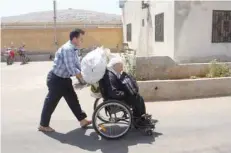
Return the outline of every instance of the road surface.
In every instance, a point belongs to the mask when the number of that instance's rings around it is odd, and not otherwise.
[[[140,132],[133,130],[124,138],[116,141],[109,141],[99,138],[92,128],[86,130],[80,129],[79,123],[76,120],[63,99],[61,100],[54,113],[51,122],[51,126],[58,132],[47,135],[37,131],[39,120],[44,98],[47,92],[46,84],[46,75],[51,67],[51,62],[37,62],[22,66],[18,63],[7,67],[5,63],[1,63],[1,72],[2,76],[1,80],[2,120],[2,131],[1,135],[2,141],[2,152],[5,153],[85,153],[93,152],[102,153],[179,153],[231,153],[231,97],[211,98],[169,102],[154,102],[146,103],[147,109],[159,122],[156,126],[156,133],[154,137],[143,136]],[[91,118],[93,103],[94,99],[89,96],[89,88],[76,90],[83,108]]]

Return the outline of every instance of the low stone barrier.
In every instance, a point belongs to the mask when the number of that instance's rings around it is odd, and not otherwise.
[[[164,56],[154,56],[152,57],[137,57],[136,60],[136,76],[138,80],[157,80],[178,79],[186,79],[191,77],[192,76],[205,77],[208,72],[208,70],[210,63],[195,63],[179,64],[174,62],[170,57]],[[231,62],[227,62],[226,64],[231,68]]]
[[[142,81],[138,81],[138,84],[140,88],[140,94],[144,97],[145,101],[167,100],[179,100],[197,98],[215,97],[218,96],[231,96],[231,77],[228,77],[224,78],[213,78],[197,79],[193,79],[171,80],[164,80]]]

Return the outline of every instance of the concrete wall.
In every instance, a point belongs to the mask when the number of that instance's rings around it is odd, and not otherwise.
[[[164,42],[155,42],[155,28],[154,26],[153,33],[154,37],[153,42],[153,51],[155,56],[168,56],[172,58],[174,57],[174,3],[171,1],[151,1],[151,5],[150,6],[152,10],[152,15],[153,25],[155,25],[155,15],[160,13],[164,13]]]
[[[189,79],[183,80],[166,80],[146,81],[142,81],[138,82],[138,84],[140,88],[140,93],[144,98],[145,101],[166,100],[179,100],[195,98],[202,98],[220,96],[230,96],[231,94],[231,77],[227,78],[223,78],[203,79],[199,79],[193,80]]]
[[[212,60],[216,58],[222,61],[231,61],[231,43],[212,43],[212,10],[231,10],[231,2],[229,1],[176,1],[175,4],[175,52],[174,59],[179,62],[207,62]]]
[[[137,57],[136,60],[136,77],[140,80],[155,80],[174,79],[182,79],[189,78],[192,76],[205,77],[208,72],[208,69],[210,64],[208,63],[196,63],[178,64],[173,61],[170,57],[160,57],[155,56],[151,57]],[[230,68],[231,70],[231,62],[227,63],[226,63]]]
[[[154,1],[146,0],[145,2],[149,4],[151,6],[148,8],[142,9],[141,6],[141,1],[135,1],[127,0],[122,11],[123,16],[122,17],[124,32],[124,42],[129,44],[129,48],[135,49],[138,57],[147,56],[166,56],[173,57],[174,41],[174,3],[170,1]],[[164,42],[155,42],[155,15],[164,12]],[[132,23],[132,41],[127,43],[126,38],[127,34],[126,33],[126,26],[128,23]],[[142,24],[142,19],[144,19],[145,24],[143,27]]]
[[[124,7],[122,10],[122,17],[124,33],[124,42],[127,43],[128,43],[129,47],[135,50],[137,50],[137,56],[142,55],[142,51],[139,51],[139,49],[140,37],[144,37],[145,39],[145,36],[141,36],[140,35],[145,33],[141,32],[143,33],[139,32],[141,31],[143,14],[141,7],[141,1],[135,1],[127,0],[124,5]],[[127,42],[127,24],[128,24],[131,23],[132,25],[132,40],[131,42]]]
[[[137,52],[137,56],[150,56],[154,55],[154,51],[153,47],[154,47],[153,43],[154,35],[154,28],[153,13],[153,9],[154,8],[151,7],[142,9],[141,10],[142,15],[140,21],[141,22],[139,38]],[[147,0],[144,2],[150,5],[148,6],[151,6],[152,5],[150,1],[148,0]],[[142,25],[142,20],[144,21],[144,25]],[[139,6],[142,7],[142,6],[143,5]]]
[[[141,1],[137,1],[127,0],[123,9],[123,28],[126,29],[126,26],[128,23],[132,23],[132,41],[128,43],[130,48],[137,50],[137,57],[148,56],[169,56],[174,60],[179,63],[201,63],[208,62],[216,58],[218,61],[229,62],[231,61],[231,43],[211,43],[212,33],[212,10],[231,10],[231,2],[229,1],[168,1],[146,0],[150,5],[149,9],[141,9]],[[155,15],[164,12],[164,42],[155,42]],[[152,28],[148,23],[147,25],[148,12],[151,12],[151,22]],[[142,27],[142,19],[145,19],[146,26]],[[124,31],[124,42],[126,42],[126,30]]]
[[[148,36],[149,32],[151,33],[153,32],[148,30],[149,27],[147,17],[148,10],[147,9],[143,9],[141,8],[142,6],[140,1],[136,1],[140,4],[138,11],[140,11],[141,15],[139,19],[137,18],[138,22],[137,20],[137,25],[139,25],[139,33],[136,34],[137,40],[138,38],[137,42],[137,46],[138,46],[136,50],[137,52],[137,56],[146,56],[150,55],[148,53]],[[144,20],[144,27],[142,24],[142,20]]]
[[[46,53],[51,52],[55,52],[56,50],[55,46],[54,45],[54,34],[53,29],[47,29],[43,28],[45,29],[2,29],[1,32],[1,49],[5,46],[10,47],[12,41],[14,45],[14,47],[19,47],[22,43],[26,43],[26,48],[28,51]],[[117,45],[118,45],[119,49],[122,45],[122,28],[90,28],[88,29],[84,29],[86,32],[83,44],[83,47],[89,47],[93,45],[103,45],[108,48],[116,49]],[[57,36],[58,44],[59,46],[66,42],[69,38],[69,32],[73,29],[71,28],[59,28],[61,29],[57,29]]]
[[[136,75],[137,79],[142,80],[146,80],[163,79],[167,79],[168,77],[168,76],[167,72],[166,72],[169,67],[174,67],[176,64],[170,57],[166,56],[165,57],[163,56],[157,57],[159,56],[155,56],[151,57],[137,57],[136,60]]]

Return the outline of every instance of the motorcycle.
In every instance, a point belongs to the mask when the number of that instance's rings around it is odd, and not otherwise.
[[[5,51],[4,56],[6,59],[6,64],[8,65],[12,65],[14,62],[14,55],[12,55],[11,51],[13,50],[11,48],[7,48],[6,53]]]
[[[22,63],[20,64],[27,64],[30,60],[30,58],[28,56],[24,55],[22,57]]]
[[[8,56],[6,61],[7,63],[7,65],[12,65],[14,63],[14,59],[10,56]]]

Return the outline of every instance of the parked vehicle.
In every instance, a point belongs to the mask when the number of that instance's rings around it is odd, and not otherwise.
[[[22,45],[24,46],[22,46],[18,49],[18,53],[21,59],[22,63],[20,64],[27,64],[30,60],[28,56],[26,55],[25,50],[25,44]]]
[[[14,63],[15,53],[13,49],[11,48],[7,48],[4,54],[4,57],[5,55],[7,65],[12,65]]]
[[[12,57],[8,56],[6,60],[7,65],[12,65],[14,63],[14,59]]]
[[[26,55],[22,55],[24,56],[21,56],[22,60],[22,63],[20,64],[28,64],[26,63],[30,62],[30,58]]]

